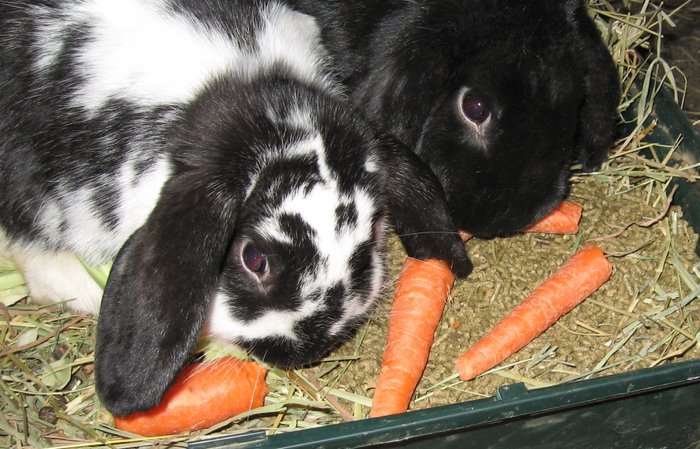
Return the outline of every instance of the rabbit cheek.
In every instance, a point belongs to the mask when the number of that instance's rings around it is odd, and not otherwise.
[[[233,342],[241,346],[266,362],[282,367],[296,367],[315,363],[352,335],[357,328],[363,323],[376,304],[383,284],[384,274],[380,256],[378,252],[372,255],[371,265],[355,276],[360,276],[354,283],[369,285],[369,289],[350,293],[350,286],[340,283],[330,286],[321,294],[310,294],[296,309],[269,309],[258,313],[252,318],[244,319],[237,317],[237,299],[220,292],[215,298],[210,310],[206,332],[215,338]]]
[[[552,210],[564,197],[568,191],[570,174],[566,160],[559,161],[555,160],[534,164],[525,157],[514,161],[507,158],[500,159],[495,168],[488,157],[471,157],[469,164],[457,164],[437,170],[445,187],[450,209],[458,227],[467,231],[480,238],[507,235],[520,231]]]
[[[565,149],[551,152],[540,156],[523,144],[518,147],[516,143],[500,142],[487,134],[482,140],[488,143],[488,149],[470,137],[468,146],[461,139],[452,138],[458,133],[450,130],[424,136],[424,148],[440,149],[441,153],[427,152],[421,155],[429,164],[444,187],[450,212],[457,226],[481,238],[512,234],[519,231],[551,210],[567,194],[569,173],[568,155],[572,152]],[[560,158],[555,158],[556,154],[565,154]],[[520,153],[513,148],[524,148]],[[546,149],[551,147],[542,145]]]
[[[293,310],[276,308],[264,310],[247,319],[240,318],[237,312],[236,299],[220,292],[215,298],[210,310],[207,331],[214,338],[232,342],[239,345],[265,361],[283,367],[300,366],[317,361],[324,356],[337,341],[330,338],[323,329],[333,313],[322,301],[307,300]]]
[[[359,189],[351,196],[341,195],[331,184],[317,183],[314,187],[289,195],[276,210],[280,215],[264,219],[265,226],[255,227],[266,235],[262,240],[277,239],[272,252],[286,261],[270,260],[270,270],[275,281],[266,286],[252,281],[248,266],[257,259],[252,255],[242,262],[247,269],[230,271],[241,274],[242,282],[235,273],[225,283],[215,298],[209,312],[207,332],[216,338],[237,343],[264,360],[282,367],[300,366],[316,362],[349,337],[366,318],[380,297],[384,276],[385,216],[379,214],[370,196]]]

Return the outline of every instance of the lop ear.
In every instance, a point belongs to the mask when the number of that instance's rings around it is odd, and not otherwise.
[[[586,8],[580,0],[568,4],[572,10],[569,16],[578,37],[578,54],[581,72],[584,76],[584,100],[580,111],[577,136],[578,161],[582,163],[584,171],[591,171],[597,169],[606,158],[613,144],[616,135],[617,107],[620,96],[620,82],[611,55],[601,39],[600,34],[592,20],[587,15]]]
[[[473,268],[448,209],[445,194],[437,178],[426,164],[405,146],[392,137],[384,137],[385,159],[382,163],[386,170],[384,183],[388,198],[390,219],[409,256],[420,259],[435,258],[444,260],[450,264],[454,272],[460,277],[464,277],[471,273]]]
[[[98,395],[108,410],[119,416],[148,409],[156,405],[190,356],[204,322],[234,230],[234,218],[221,211],[235,210],[232,204],[226,204],[209,194],[205,186],[195,187],[185,179],[171,179],[163,187],[159,201],[143,226],[130,237],[117,256],[104,293],[98,324],[96,356],[96,384]]]

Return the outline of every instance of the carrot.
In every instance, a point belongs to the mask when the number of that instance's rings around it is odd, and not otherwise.
[[[562,201],[553,211],[529,227],[524,229],[523,232],[532,233],[565,234],[575,234],[578,232],[580,219],[582,214],[582,206],[574,202],[568,201]],[[468,232],[461,231],[460,235],[464,241],[469,240],[472,236]]]
[[[393,302],[386,347],[381,370],[375,392],[370,417],[376,417],[405,412],[427,363],[434,333],[442,314],[447,296],[454,281],[454,275],[444,262],[430,259],[423,261],[407,258],[397,284]],[[582,206],[565,200],[551,213],[539,222],[525,230],[525,232],[543,232],[564,234],[577,232],[582,210]],[[465,241],[472,237],[468,233],[459,232]]]
[[[600,248],[595,246],[589,246],[578,251],[554,274],[541,283],[530,295],[507,316],[494,326],[490,332],[483,337],[457,360],[457,370],[462,380],[470,380],[495,366],[519,350],[593,293],[608,280],[612,273],[612,266]]]
[[[537,233],[562,234],[574,234],[578,232],[580,219],[582,214],[582,206],[576,203],[569,201],[562,201],[555,209],[546,216],[524,230],[524,232]]]
[[[442,315],[447,296],[454,281],[454,275],[449,267],[444,261],[429,259],[422,261],[407,257],[398,280],[392,306],[386,347],[370,413],[371,418],[405,412],[426,365],[435,330]]]
[[[119,429],[144,436],[154,436],[181,433],[206,428],[238,414],[263,405],[264,398],[268,391],[267,385],[265,381],[266,369],[255,362],[247,362],[231,357],[225,357],[210,362],[193,364],[187,367],[179,374],[174,383],[166,392],[160,404],[146,412],[137,412],[125,417],[115,417],[115,426]]]

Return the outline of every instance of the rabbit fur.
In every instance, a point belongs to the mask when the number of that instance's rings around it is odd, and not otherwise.
[[[120,416],[156,405],[203,334],[238,344],[266,361],[285,367],[314,363],[349,336],[364,321],[382,294],[386,235],[391,225],[401,237],[409,256],[445,259],[463,276],[472,269],[448,211],[440,182],[420,159],[395,138],[376,131],[345,99],[344,88],[337,80],[315,19],[274,0],[16,0],[0,2],[0,229],[4,245],[23,271],[33,296],[48,302],[66,301],[67,308],[99,314],[96,356],[97,391],[105,407]],[[82,268],[79,258],[93,265],[115,259],[104,294]]]
[[[347,86],[352,100],[372,122],[408,146],[428,164],[441,181],[456,226],[480,238],[514,234],[546,215],[568,194],[572,164],[580,163],[584,171],[596,170],[606,158],[615,137],[620,88],[616,68],[582,0],[373,0],[358,2],[347,0],[288,0],[290,5],[317,18],[337,76]]]

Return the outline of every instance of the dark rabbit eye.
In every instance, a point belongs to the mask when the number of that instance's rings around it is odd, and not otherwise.
[[[490,113],[485,101],[479,96],[467,94],[462,98],[462,112],[467,119],[477,124],[481,124],[489,117]]]
[[[255,273],[261,274],[266,272],[268,268],[268,263],[267,258],[256,246],[249,242],[244,248],[242,254],[243,262],[247,269]]]

